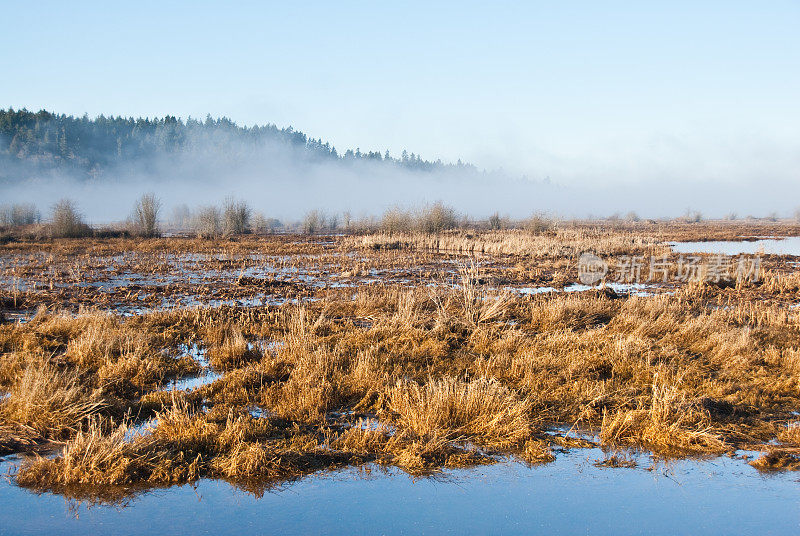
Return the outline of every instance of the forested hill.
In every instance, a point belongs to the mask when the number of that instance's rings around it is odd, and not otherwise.
[[[77,178],[101,178],[108,171],[127,164],[145,165],[156,156],[179,154],[194,150],[212,150],[224,152],[229,159],[243,153],[258,154],[262,158],[278,157],[302,160],[340,162],[368,161],[410,170],[433,171],[474,167],[460,163],[452,164],[423,160],[415,154],[404,151],[400,157],[392,157],[389,152],[350,150],[340,154],[331,144],[310,137],[290,127],[280,128],[274,125],[242,127],[226,118],[214,119],[209,116],[203,121],[192,119],[184,121],[173,116],[151,119],[147,118],[99,117],[95,118],[60,115],[45,111],[34,112],[0,108],[0,180],[15,181],[47,174],[64,173]],[[270,152],[262,151],[269,146]]]

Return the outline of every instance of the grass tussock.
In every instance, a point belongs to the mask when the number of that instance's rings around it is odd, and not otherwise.
[[[656,378],[651,397],[637,408],[604,415],[600,432],[601,442],[608,444],[618,444],[641,445],[659,451],[673,454],[692,453],[723,452],[727,448],[719,436],[713,433],[709,421],[704,414],[688,402],[686,395],[678,387],[671,385],[660,378]]]
[[[470,440],[487,445],[502,447],[518,445],[530,437],[532,429],[531,409],[528,404],[500,385],[485,379],[466,382],[446,377],[439,380],[432,380],[423,385],[412,382],[400,382],[388,392],[390,410],[396,414],[398,425],[418,437],[439,436],[443,438]]]
[[[107,405],[101,394],[84,386],[75,372],[60,370],[47,363],[40,363],[36,366],[26,367],[9,387],[7,398],[0,402],[0,420],[17,428],[32,431],[36,436],[51,439],[62,439],[76,430],[78,426]]]

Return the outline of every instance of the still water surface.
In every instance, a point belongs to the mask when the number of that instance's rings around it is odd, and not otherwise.
[[[139,495],[126,507],[77,505],[52,494],[37,495],[6,481],[0,485],[0,534],[202,534],[225,535],[264,534],[591,534],[613,535],[636,534],[800,534],[800,477],[794,473],[761,474],[739,459],[719,458],[703,461],[679,460],[647,470],[652,461],[641,455],[638,468],[599,468],[593,463],[604,456],[598,449],[577,449],[558,455],[555,463],[533,467],[510,461],[466,470],[450,471],[437,478],[412,479],[401,472],[374,470],[369,474],[353,469],[310,477],[256,497],[220,481],[209,480]],[[10,461],[0,463],[3,473],[9,469]]]

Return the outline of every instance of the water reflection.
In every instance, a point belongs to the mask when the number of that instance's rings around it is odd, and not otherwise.
[[[319,475],[258,490],[212,480],[138,495],[123,506],[91,506],[48,494],[37,495],[6,482],[0,485],[0,502],[3,506],[0,532],[11,534],[43,533],[54,534],[260,534],[267,533],[300,534],[514,533],[579,534],[795,534],[800,527],[797,475],[786,473],[763,476],[739,459],[719,458],[708,461],[684,460],[654,463],[646,454],[636,456],[637,468],[613,468],[598,466],[607,454],[597,449],[578,449],[558,453],[556,463],[532,467],[508,461],[494,465],[447,472],[436,478],[413,479],[396,470],[347,470]]]

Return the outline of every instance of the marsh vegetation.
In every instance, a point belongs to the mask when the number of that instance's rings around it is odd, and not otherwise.
[[[586,250],[607,258],[617,255],[676,256],[668,245],[675,240],[797,235],[793,223],[743,223],[555,222],[536,216],[522,229],[461,229],[444,206],[421,213],[427,226],[406,225],[403,213],[387,213],[380,230],[339,235],[220,235],[249,224],[249,212],[232,200],[221,210],[208,211],[209,240],[187,236],[164,238],[20,239],[1,245],[3,323],[0,328],[0,451],[25,453],[13,477],[19,486],[111,501],[153,487],[171,486],[204,478],[223,479],[257,493],[281,482],[332,469],[373,465],[425,476],[447,469],[492,464],[509,457],[531,464],[547,464],[570,448],[599,447],[609,452],[598,467],[635,466],[628,452],[644,450],[659,459],[725,455],[740,459],[742,451],[762,451],[752,465],[762,471],[800,468],[800,347],[800,279],[793,256],[763,255],[761,277],[723,285],[705,281],[650,283],[645,296],[599,287],[574,291],[577,257]],[[171,388],[196,377],[189,390]]]

